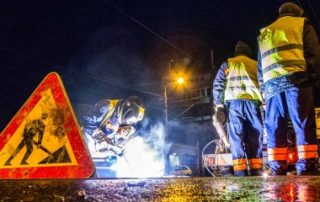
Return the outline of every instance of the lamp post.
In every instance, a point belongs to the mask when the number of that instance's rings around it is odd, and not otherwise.
[[[164,105],[165,119],[165,127],[167,127],[168,121],[168,105],[167,101],[168,103],[167,96],[167,88],[168,84],[165,84],[164,89]]]
[[[168,107],[167,92],[167,88],[171,81],[166,78],[165,77],[163,81],[164,87],[164,105],[165,121],[165,127],[167,127],[168,121]],[[168,67],[168,75],[172,74],[171,73],[172,65],[174,62],[174,60],[172,59],[170,59]]]
[[[167,89],[170,84],[174,84],[176,83],[180,85],[182,85],[184,82],[184,78],[181,76],[173,80],[165,80],[166,83],[164,85],[164,105],[165,121],[165,125],[167,128],[168,120],[168,102]]]

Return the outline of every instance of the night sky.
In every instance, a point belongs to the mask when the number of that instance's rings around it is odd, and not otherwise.
[[[6,1],[2,0],[0,4],[0,86],[0,104],[1,108],[0,131],[4,128],[42,80],[49,72],[56,71],[61,75],[72,103],[79,103],[92,104],[102,98],[122,98],[128,95],[136,94],[147,100],[147,106],[157,108],[161,86],[161,77],[167,72],[169,61],[173,59],[175,65],[179,66],[183,65],[191,71],[205,73],[214,71],[211,64],[210,52],[214,51],[214,64],[217,68],[225,59],[233,55],[233,49],[237,40],[242,40],[248,43],[256,53],[257,48],[256,39],[259,29],[272,22],[277,16],[277,10],[284,1],[276,0],[263,0],[257,1],[241,0],[161,0],[157,1],[143,0],[131,0],[125,1],[109,0],[37,1]],[[319,34],[320,0],[300,0],[295,2],[301,5]]]

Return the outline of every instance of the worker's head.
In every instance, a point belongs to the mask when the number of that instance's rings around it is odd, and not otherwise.
[[[304,11],[303,10],[303,9],[299,7],[299,6],[292,2],[287,2],[283,4],[279,7],[279,16],[292,16],[299,17],[303,16]]]
[[[235,47],[234,55],[236,56],[240,55],[244,55],[250,57],[252,57],[252,51],[250,47],[245,43],[242,41],[238,41]]]
[[[143,102],[139,97],[135,96],[131,96],[124,101],[120,109],[119,118],[119,120],[120,124],[131,125],[143,120],[145,111],[145,109],[143,105]]]

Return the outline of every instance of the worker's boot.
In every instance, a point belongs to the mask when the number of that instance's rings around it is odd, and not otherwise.
[[[250,175],[253,176],[262,176],[263,171],[260,169],[251,169],[250,171]]]
[[[244,176],[248,176],[248,171],[246,170],[236,170],[238,171],[234,171],[234,176],[240,177]]]
[[[274,176],[283,175],[287,175],[288,167],[287,160],[281,160],[277,161],[270,161],[269,164],[271,172],[270,175]]]
[[[317,175],[318,173],[318,168],[317,159],[299,159],[297,163],[296,162],[296,167],[297,175]]]

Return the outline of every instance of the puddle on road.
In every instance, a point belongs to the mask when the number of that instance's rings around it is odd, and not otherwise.
[[[270,177],[265,179],[261,178],[230,178],[227,180],[217,180],[213,183],[211,183],[211,187],[212,191],[210,195],[215,197],[211,197],[212,201],[219,201],[216,196],[220,196],[220,200],[231,201],[273,201],[319,201],[320,197],[319,178],[301,177]]]
[[[267,201],[277,200],[281,199],[281,201],[318,201],[319,199],[319,189],[313,185],[310,185],[310,181],[308,184],[304,184],[300,182],[288,182],[283,184],[273,183],[273,184],[269,182],[269,183],[264,186],[262,194],[262,198],[266,200]]]
[[[290,177],[286,176],[282,176],[265,178],[259,177],[222,177],[198,178],[176,179],[128,179],[81,180],[77,181],[73,180],[60,180],[56,181],[52,180],[48,181],[44,180],[24,181],[0,181],[0,202],[4,199],[8,201],[27,201],[51,201],[47,199],[63,199],[67,201],[78,201],[82,199],[86,201],[161,201],[209,201],[252,201],[256,202],[293,201],[319,201],[320,197],[320,177],[300,177],[294,176]]]

